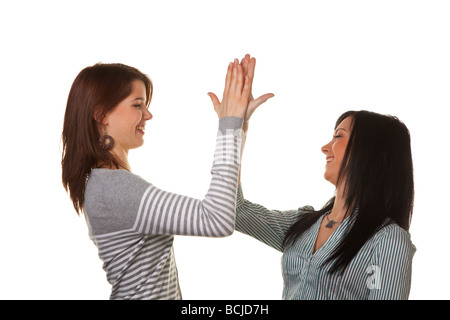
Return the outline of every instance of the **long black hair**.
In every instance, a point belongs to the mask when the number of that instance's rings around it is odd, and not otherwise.
[[[339,172],[337,185],[341,180],[345,185],[344,195],[347,207],[357,209],[352,225],[340,243],[325,263],[334,262],[329,272],[334,273],[338,271],[342,273],[367,240],[383,226],[386,221],[394,222],[404,229],[409,230],[413,210],[414,194],[413,167],[411,151],[409,130],[398,118],[388,115],[383,115],[367,111],[348,111],[338,118],[335,128],[347,117],[351,117],[352,127],[348,143]],[[292,243],[307,230],[324,214],[328,212],[333,208],[335,197],[332,197],[320,211],[310,210],[300,216],[287,232],[284,242],[284,247]]]

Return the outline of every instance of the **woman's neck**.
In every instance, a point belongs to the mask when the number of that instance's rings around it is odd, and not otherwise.
[[[128,161],[128,158],[124,159],[123,161],[122,157],[119,162],[119,169],[125,169],[123,170],[130,171],[131,173],[131,169]]]
[[[119,161],[119,165],[120,169],[124,169],[128,171],[131,171],[128,159],[128,150],[126,150],[118,147],[112,149],[111,152]]]
[[[102,163],[98,164],[98,168],[104,168],[113,170],[120,169],[126,170],[131,172],[131,169],[128,160],[128,153],[125,151],[119,152],[121,151],[115,150],[114,149],[110,151],[113,156],[117,161],[118,163],[118,167],[116,166],[112,163]]]
[[[334,220],[337,221],[343,221],[351,212],[351,210],[348,210],[348,206],[346,202],[346,199],[341,191],[342,188],[337,188],[336,191],[335,199],[334,204],[332,210],[329,215],[329,218]]]

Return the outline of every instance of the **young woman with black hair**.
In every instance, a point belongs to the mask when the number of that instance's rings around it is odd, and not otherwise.
[[[326,161],[324,177],[336,187],[335,196],[318,212],[309,206],[289,211],[270,210],[244,199],[242,188],[239,183],[237,202],[236,230],[245,233],[282,252],[282,270],[284,282],[283,299],[407,299],[410,291],[412,260],[416,249],[410,239],[409,228],[412,216],[414,192],[413,171],[409,132],[406,126],[395,117],[364,111],[349,111],[340,116],[336,123],[332,140],[322,148]],[[248,127],[246,117],[244,124],[244,132]]]

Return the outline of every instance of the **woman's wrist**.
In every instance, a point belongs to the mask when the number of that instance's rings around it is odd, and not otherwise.
[[[244,120],[242,130],[243,128],[244,133],[245,132],[248,130],[249,122],[248,120]]]
[[[225,117],[219,118],[219,130],[225,133],[227,129],[231,129],[235,130],[240,129],[242,128],[244,119],[239,117],[231,116],[227,116]]]

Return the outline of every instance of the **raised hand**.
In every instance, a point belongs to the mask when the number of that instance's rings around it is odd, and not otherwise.
[[[250,91],[249,96],[249,103],[246,114],[244,122],[244,128],[248,126],[248,122],[251,116],[256,109],[258,107],[265,102],[270,98],[271,98],[275,95],[271,93],[265,94],[261,96],[256,99],[253,98],[252,91],[252,85],[254,76],[254,72],[256,63],[256,59],[253,57],[251,59],[249,54],[246,54],[244,58],[241,61],[240,65],[242,66],[244,74],[246,74],[249,78]]]
[[[225,81],[225,86],[223,94],[223,98],[221,103],[215,94],[210,92],[208,94],[212,101],[215,110],[219,117],[220,118],[230,116],[241,117],[239,118],[245,119],[249,102],[250,87],[249,76],[244,74],[243,67],[236,58],[232,63],[229,64]]]

